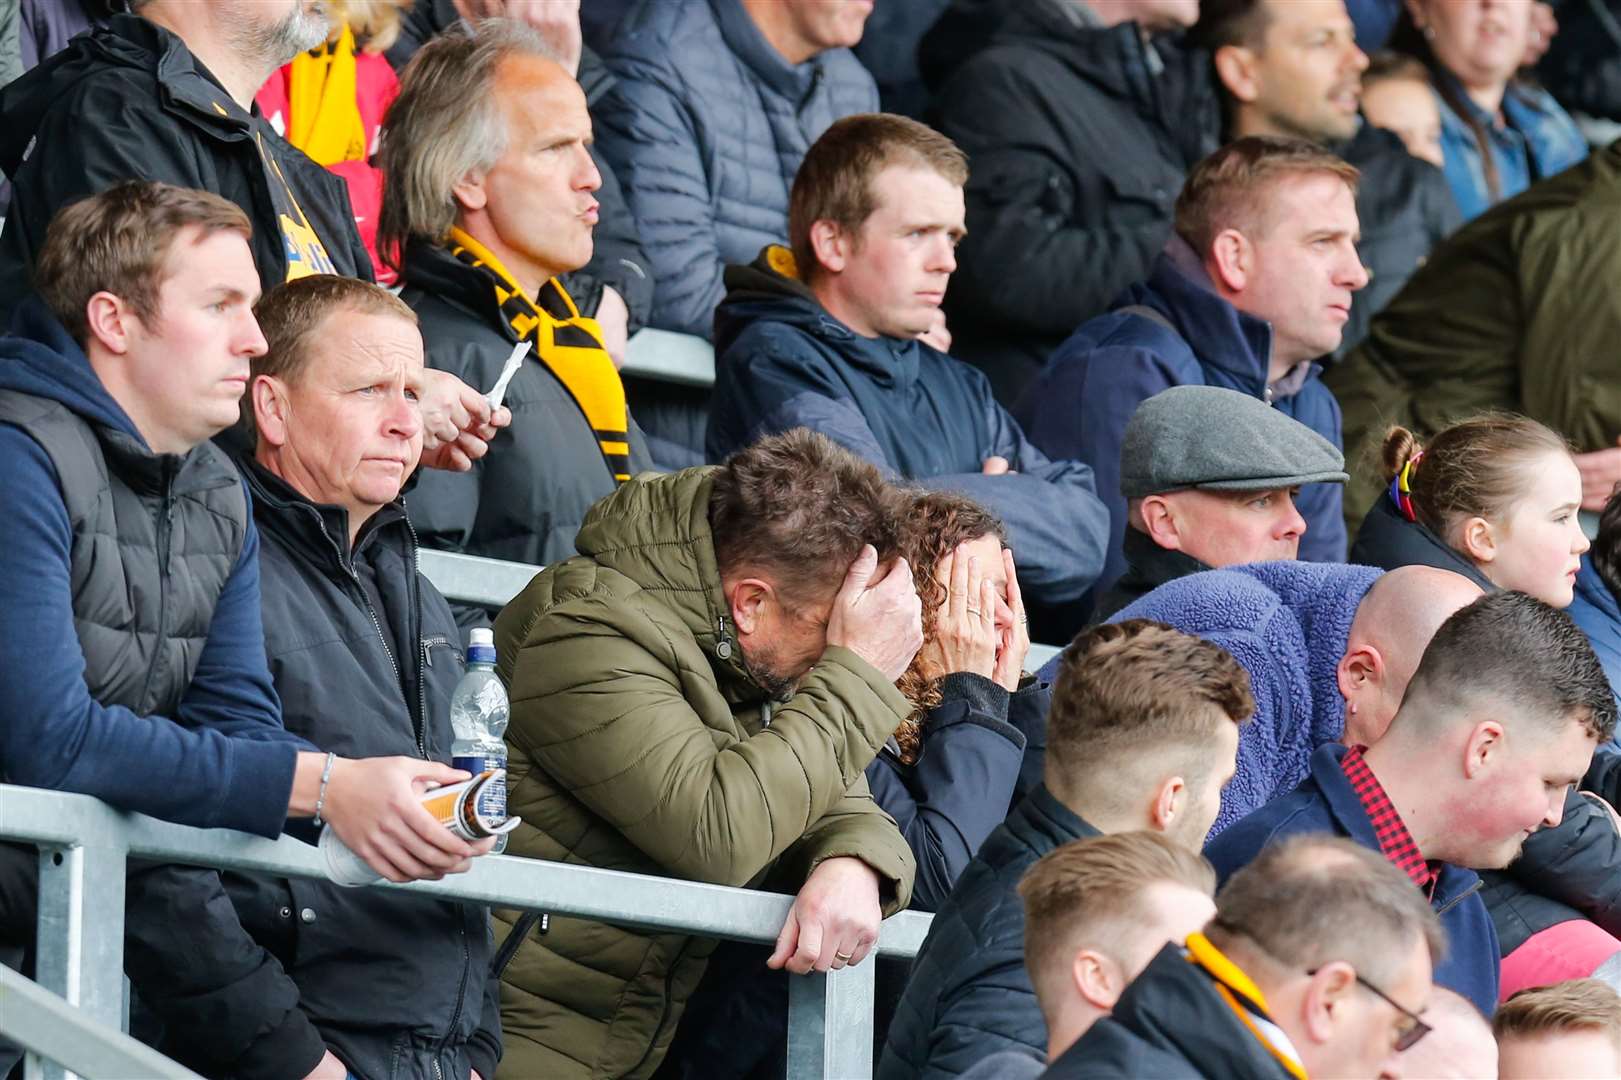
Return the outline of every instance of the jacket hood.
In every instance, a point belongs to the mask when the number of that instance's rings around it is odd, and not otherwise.
[[[1279,561],[1252,564],[1231,569],[1258,581],[1277,596],[1279,604],[1292,612],[1303,634],[1313,701],[1313,718],[1319,734],[1312,742],[1337,741],[1343,734],[1345,703],[1338,686],[1337,667],[1348,645],[1350,630],[1362,599],[1383,572],[1373,567],[1294,561]]]
[[[715,314],[715,350],[718,357],[727,356],[744,329],[758,322],[773,322],[796,328],[824,343],[846,360],[886,386],[904,387],[914,382],[920,369],[922,342],[884,337],[868,338],[858,334],[827,312],[810,288],[800,280],[794,255],[787,247],[773,244],[766,247],[751,264],[727,266],[723,276],[728,292]]]
[[[1114,308],[1143,304],[1161,312],[1172,322],[1202,366],[1225,372],[1237,385],[1253,396],[1266,400],[1272,343],[1272,329],[1266,321],[1242,312],[1215,292],[1197,255],[1186,241],[1173,234],[1163,252],[1157,257],[1147,280],[1128,287]]]
[[[0,387],[57,402],[93,424],[131,437],[144,448],[145,443],[132,421],[99,380],[82,349],[36,295],[24,302],[14,317],[10,336],[0,337]]]
[[[789,63],[770,43],[738,0],[709,0],[713,18],[730,53],[744,64],[756,78],[780,97],[791,103],[803,103],[819,84],[822,60],[817,56],[796,65]]]
[[[1141,55],[1140,39],[1134,22],[1108,28],[1083,4],[1059,0],[955,0],[923,37],[919,47],[919,67],[926,83],[935,93],[963,63],[990,46],[1008,43],[1033,46],[1058,57],[1091,80],[1103,73],[1106,85],[1122,73],[1121,62],[1130,55]],[[1112,30],[1128,30],[1131,42],[1112,34]],[[1132,46],[1122,52],[1121,45]]]
[[[67,47],[0,90],[0,171],[14,175],[47,110],[58,100],[69,95],[81,81],[114,68],[127,69],[145,80],[155,72],[164,106],[188,114],[193,120],[228,137],[248,137],[252,116],[236,104],[178,36],[138,16],[118,15],[89,33],[74,38]]]
[[[710,494],[717,467],[705,466],[668,474],[641,474],[595,504],[587,514],[575,541],[577,552],[631,580],[677,614],[705,652],[717,672],[729,676],[730,690],[744,693],[756,685],[745,668],[724,596],[708,515]]]

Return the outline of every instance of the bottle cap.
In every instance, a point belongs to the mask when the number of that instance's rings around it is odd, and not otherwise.
[[[488,628],[475,628],[470,631],[467,659],[469,663],[483,663],[494,664],[496,660],[496,652],[493,640],[493,631]]]

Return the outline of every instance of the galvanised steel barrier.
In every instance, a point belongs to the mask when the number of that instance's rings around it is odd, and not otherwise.
[[[123,956],[126,860],[133,857],[286,877],[326,878],[319,850],[288,835],[272,840],[232,831],[198,829],[114,810],[93,797],[0,784],[0,839],[32,844],[41,849],[36,982],[61,1000],[53,1002],[15,975],[0,969],[0,1033],[29,1050],[28,1077],[49,1080],[77,1073],[95,1080],[129,1080],[133,1077],[192,1078],[187,1070],[120,1033],[124,1009]],[[514,857],[485,856],[466,873],[438,881],[366,886],[410,891],[504,908],[535,910],[650,930],[761,943],[774,943],[793,900],[791,896]],[[789,978],[788,1080],[871,1077],[875,964],[866,962],[840,971]],[[913,958],[928,930],[930,916],[905,911],[883,922],[875,956]]]

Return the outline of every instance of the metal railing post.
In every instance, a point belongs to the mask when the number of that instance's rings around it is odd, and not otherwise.
[[[31,1062],[35,1054],[53,1061],[60,1061],[87,1077],[138,1077],[156,1080],[200,1080],[195,1073],[115,1029],[85,1023],[72,1006],[12,970],[0,966],[0,1011],[4,1012],[18,1042],[30,1049]]]
[[[788,1020],[787,1080],[855,1080],[872,1076],[876,957],[869,957],[861,964],[825,974],[790,976]]]
[[[90,1018],[117,1031],[124,1020],[123,940],[124,936],[126,854],[122,823],[106,810],[102,821],[87,832],[86,843],[63,847],[41,847],[39,861],[39,900],[36,930],[36,982]],[[69,1075],[56,1063],[43,1063],[30,1053],[25,1066],[26,1080],[54,1080]]]

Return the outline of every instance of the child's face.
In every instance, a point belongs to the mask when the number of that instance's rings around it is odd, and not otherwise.
[[[1431,89],[1419,81],[1405,78],[1391,78],[1365,84],[1362,93],[1362,109],[1368,120],[1376,126],[1388,129],[1401,137],[1411,155],[1441,167],[1443,163],[1440,140],[1441,122],[1438,107]]]

